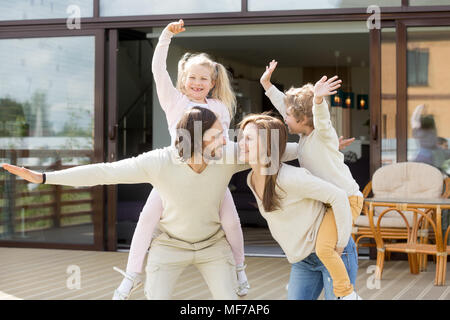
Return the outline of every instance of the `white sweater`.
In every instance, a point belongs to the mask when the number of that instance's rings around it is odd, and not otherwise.
[[[247,183],[254,194],[258,204],[259,210],[267,222],[272,235],[284,251],[290,263],[294,263],[304,259],[314,251],[317,233],[326,210],[324,203],[328,203],[332,206],[337,224],[342,227],[338,229],[338,247],[345,247],[349,240],[352,223],[348,198],[343,190],[314,176],[306,169],[283,164],[278,172],[276,192],[282,197],[280,203],[282,208],[269,212],[265,212],[262,202],[252,187],[251,182],[252,171],[248,174]]]
[[[362,196],[358,185],[354,179],[348,167],[344,162],[344,156],[339,150],[339,139],[335,130],[331,122],[330,115],[327,103],[324,98],[322,103],[318,105],[314,104],[313,108],[314,124],[314,130],[308,135],[304,135],[300,134],[298,153],[298,159],[301,167],[305,168],[314,175],[324,180],[332,183],[346,192],[348,196],[357,195]],[[265,93],[282,116],[286,118],[286,113],[285,94],[272,85]]]

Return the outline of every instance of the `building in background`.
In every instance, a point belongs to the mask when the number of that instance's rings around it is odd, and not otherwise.
[[[416,160],[421,151],[419,139],[413,134],[410,120],[417,105],[425,105],[421,116],[428,121],[433,120],[436,138],[450,139],[450,61],[450,0],[372,0],[370,1],[321,0],[308,3],[304,1],[234,0],[219,1],[199,0],[184,1],[124,0],[0,0],[0,161],[26,166],[41,171],[57,170],[75,165],[118,160],[170,144],[165,117],[159,105],[151,72],[152,54],[160,33],[167,23],[183,17],[188,30],[172,39],[167,62],[168,70],[175,83],[178,59],[187,51],[205,51],[227,67],[233,75],[233,85],[239,102],[235,123],[249,112],[260,112],[273,109],[258,82],[270,59],[280,61],[272,80],[282,90],[316,81],[323,75],[338,75],[343,81],[342,91],[330,100],[332,120],[338,134],[357,139],[345,152],[347,163],[362,189],[376,169],[385,164]],[[127,185],[87,188],[71,188],[43,185],[30,185],[0,171],[0,246],[5,246],[113,250],[128,246],[140,212],[151,189],[150,185]],[[230,186],[244,226],[265,227],[245,183],[245,173],[234,176]],[[435,164],[445,172],[449,154],[433,148]],[[372,22],[377,11],[367,10],[377,5],[381,12],[378,29]]]

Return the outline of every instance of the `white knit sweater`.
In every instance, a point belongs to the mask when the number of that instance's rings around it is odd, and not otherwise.
[[[251,185],[252,170],[247,177],[247,183],[257,200],[259,210],[267,222],[272,235],[284,251],[290,263],[294,263],[304,259],[314,251],[317,233],[326,210],[324,203],[329,203],[332,207],[338,227],[338,238],[337,247],[345,247],[349,241],[352,223],[349,201],[345,192],[332,184],[314,176],[306,169],[283,164],[278,172],[276,192],[281,196],[280,209],[269,212],[265,211],[261,201]]]

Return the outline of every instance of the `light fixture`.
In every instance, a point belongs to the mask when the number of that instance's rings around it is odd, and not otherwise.
[[[352,58],[349,56],[348,55],[346,59],[347,65],[347,73],[346,86],[347,90],[346,91],[344,94],[345,99],[344,104],[345,108],[353,108],[353,94],[351,91],[351,65]]]
[[[333,96],[332,101],[332,106],[335,107],[341,107],[342,105],[342,92],[338,89],[336,94]],[[335,59],[336,75],[338,75],[338,59],[340,55],[340,51],[336,50],[334,51]]]
[[[339,96],[336,94],[334,97],[334,101],[336,105],[340,105],[341,104],[341,100]]]
[[[363,98],[361,98],[359,102],[360,109],[363,109],[366,103],[365,99]]]
[[[347,96],[347,98],[345,100],[345,104],[347,108],[350,108],[351,107],[352,101],[350,97],[351,96]]]

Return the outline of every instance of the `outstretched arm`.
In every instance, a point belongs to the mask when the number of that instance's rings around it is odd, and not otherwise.
[[[9,172],[33,183],[42,183],[58,185],[77,186],[88,186],[117,184],[152,183],[153,178],[158,170],[158,164],[154,159],[156,154],[159,150],[145,153],[139,156],[111,163],[103,163],[84,165],[57,171],[45,173],[46,180],[44,182],[44,174],[21,167],[3,163],[2,167]]]
[[[174,105],[174,101],[182,96],[182,95],[174,86],[167,70],[166,60],[167,60],[168,51],[171,39],[175,34],[185,31],[183,19],[178,21],[170,23],[163,31],[160,37],[157,45],[154,51],[152,62],[152,71],[154,78],[158,97],[162,108],[166,113],[171,111],[171,109]]]
[[[43,183],[43,174],[38,172],[27,169],[23,167],[19,167],[14,165],[7,164],[3,164],[2,167],[10,173],[20,177],[29,182],[38,184],[39,183]]]

